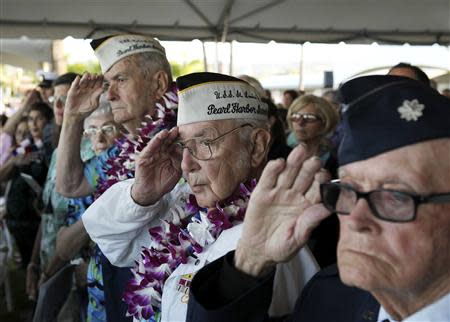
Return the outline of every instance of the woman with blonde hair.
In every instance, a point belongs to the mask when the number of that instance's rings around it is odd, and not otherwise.
[[[324,99],[313,95],[304,95],[294,100],[289,109],[287,117],[289,128],[299,143],[304,145],[311,154],[319,156],[324,164],[330,159],[330,147],[329,137],[333,132],[339,121],[339,115],[335,108]]]

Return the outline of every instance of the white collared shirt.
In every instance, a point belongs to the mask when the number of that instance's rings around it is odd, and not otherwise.
[[[403,322],[450,322],[450,293],[449,293],[437,301],[427,306],[416,312],[402,321]],[[381,307],[378,318],[378,322],[388,319],[392,322],[397,322],[391,318],[389,314]]]
[[[390,321],[391,322],[398,322],[398,321],[393,319],[384,309],[381,305],[380,308],[377,322],[382,322],[386,320],[386,319]]]

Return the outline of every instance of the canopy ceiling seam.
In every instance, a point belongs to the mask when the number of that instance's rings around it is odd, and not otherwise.
[[[219,19],[217,23],[218,28],[216,29],[220,30],[222,30],[222,34],[221,41],[225,42],[227,38],[229,25],[229,19],[230,15],[234,2],[234,0],[227,0],[227,1],[222,11]]]
[[[228,23],[232,24],[239,21],[249,17],[266,10],[270,8],[281,4],[287,0],[274,0],[274,1],[255,9],[248,12],[229,21],[231,22]]]
[[[213,24],[199,8],[190,0],[183,0],[201,19],[205,22],[212,33],[216,35],[216,39],[218,36],[217,27]]]

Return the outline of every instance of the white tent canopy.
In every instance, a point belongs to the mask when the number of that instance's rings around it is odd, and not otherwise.
[[[1,64],[8,64],[16,66],[20,66],[27,69],[34,70],[40,69],[43,62],[50,62],[52,58],[52,41],[43,39],[0,39],[1,47],[0,45]]]
[[[112,33],[133,32],[150,34],[162,40],[199,40],[266,42],[273,40],[278,42],[299,43],[307,42],[336,43],[343,41],[347,43],[405,43],[427,45],[437,43],[443,45],[450,45],[450,0],[240,0],[162,0],[158,1],[124,0],[95,1],[91,0],[2,0],[1,21],[1,38],[16,38],[25,35],[32,38],[51,39],[60,39],[70,36],[77,38],[95,38]]]

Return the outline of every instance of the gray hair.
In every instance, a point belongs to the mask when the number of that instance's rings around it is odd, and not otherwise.
[[[269,125],[268,121],[259,120],[251,119],[234,119],[233,122],[234,127],[238,127],[247,124],[251,124],[252,126],[243,127],[239,132],[239,136],[241,143],[240,151],[239,156],[240,154],[239,160],[236,161],[236,166],[242,168],[250,168],[250,153],[253,149],[253,145],[251,141],[251,137],[250,135],[253,129],[257,128],[261,128],[269,131]],[[268,153],[268,150],[265,152]]]
[[[91,119],[99,117],[110,114],[111,114],[112,117],[112,111],[111,106],[107,99],[105,94],[102,94],[100,98],[100,102],[98,108],[91,113],[84,121],[83,128],[86,129]]]
[[[142,73],[145,79],[149,80],[152,75],[161,70],[165,72],[168,76],[169,83],[171,83],[173,80],[171,69],[171,67],[165,55],[155,52],[145,52],[132,55],[132,61],[138,66]]]
[[[238,78],[245,81],[253,87],[257,91],[261,98],[267,98],[266,92],[265,91],[262,85],[259,80],[251,76],[247,75],[243,74],[245,75],[240,75],[236,77]]]
[[[261,128],[270,131],[269,129],[269,125],[268,121],[263,120],[247,119],[236,119],[232,120],[234,126],[237,127],[241,126],[245,124],[250,124],[253,126],[251,127],[245,127],[240,130],[239,133],[240,138],[242,142],[246,143],[250,142],[250,134],[252,130],[256,128]]]

